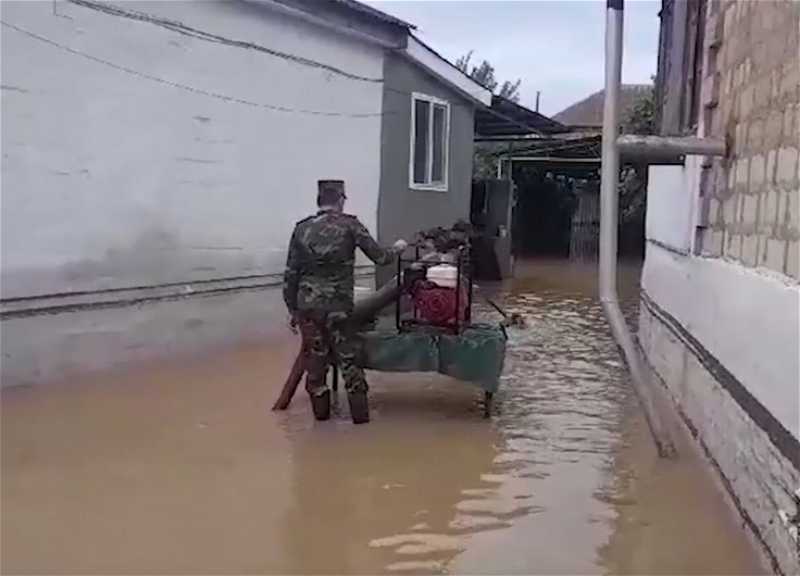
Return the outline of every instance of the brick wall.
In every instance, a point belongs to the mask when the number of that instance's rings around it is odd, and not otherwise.
[[[707,221],[700,233],[701,251],[704,255],[730,257],[752,267],[762,267],[800,279],[800,167],[798,161],[800,146],[800,44],[800,3],[796,0],[715,0],[710,3],[706,28],[706,55],[703,122],[706,136],[728,139],[732,147],[730,158],[709,165]]]

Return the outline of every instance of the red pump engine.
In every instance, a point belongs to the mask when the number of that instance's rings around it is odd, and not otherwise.
[[[467,290],[468,280],[462,277],[459,288],[440,286],[428,280],[418,280],[411,285],[408,292],[415,307],[424,320],[433,325],[444,326],[455,324],[458,317],[460,323],[468,320],[469,295]],[[458,304],[458,315],[456,310]]]

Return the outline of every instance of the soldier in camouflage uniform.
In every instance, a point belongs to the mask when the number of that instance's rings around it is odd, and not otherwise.
[[[358,363],[359,347],[357,328],[349,319],[353,309],[355,250],[359,247],[376,265],[386,265],[408,245],[399,239],[391,249],[381,248],[358,218],[343,212],[346,196],[343,181],[318,181],[318,213],[297,223],[290,241],[284,278],[283,295],[293,324],[299,327],[310,352],[306,367],[306,389],[310,396],[315,417],[320,421],[330,418],[330,394],[325,377],[329,355],[331,351],[340,367],[348,395],[353,423],[369,422],[367,387],[363,369]]]

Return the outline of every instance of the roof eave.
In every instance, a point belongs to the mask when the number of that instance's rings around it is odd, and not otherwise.
[[[418,39],[413,34],[409,33],[408,44],[402,52],[409,58],[438,79],[472,102],[486,106],[491,106],[492,98],[492,92],[476,82],[450,62]]]
[[[377,22],[403,28],[409,31],[416,29],[416,26],[396,17],[357,0],[334,0],[334,2],[351,11],[360,15],[374,20]]]
[[[404,49],[407,44],[410,28],[396,23],[381,21],[376,17],[358,11],[354,8],[341,3],[337,0],[334,4],[345,8],[347,14],[357,17],[350,21],[341,17],[341,11],[324,10],[326,4],[296,0],[237,0],[241,2],[265,6],[277,12],[282,13],[370,44],[376,45],[386,49]]]

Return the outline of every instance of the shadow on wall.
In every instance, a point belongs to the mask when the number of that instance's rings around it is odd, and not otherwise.
[[[207,281],[254,276],[270,276],[279,282],[285,260],[285,249],[268,247],[245,249],[235,246],[187,246],[176,232],[159,227],[151,227],[136,238],[130,247],[114,246],[109,248],[98,258],[84,258],[57,268],[24,268],[4,266],[2,274],[3,299],[18,298],[78,292],[157,287],[187,282]]]

